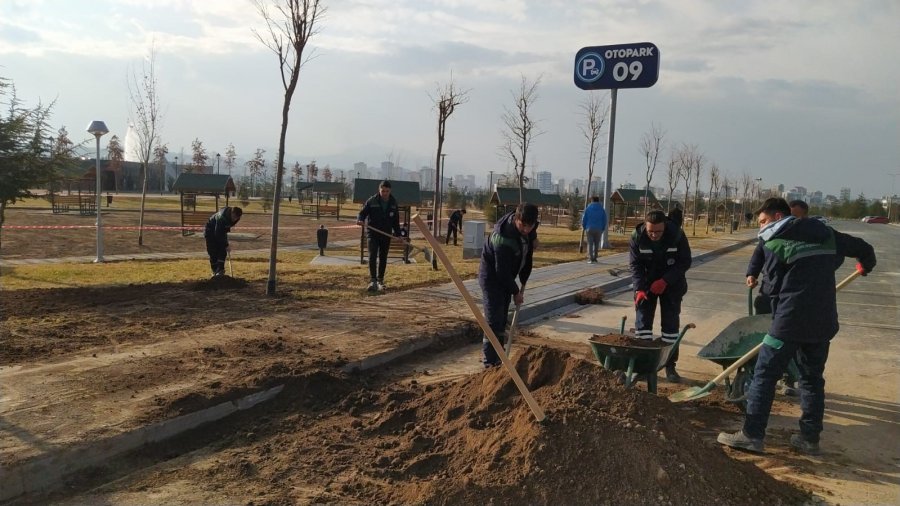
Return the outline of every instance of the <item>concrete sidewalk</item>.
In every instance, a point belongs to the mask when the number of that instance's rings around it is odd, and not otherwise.
[[[575,294],[583,289],[599,287],[606,291],[612,291],[631,285],[631,280],[628,253],[619,253],[614,255],[600,256],[597,264],[589,264],[585,261],[569,262],[534,269],[526,286],[525,301],[520,313],[520,321],[526,321],[550,312],[558,308],[575,302]],[[757,229],[744,229],[736,233],[715,237],[690,240],[693,262],[701,262],[711,256],[734,250],[756,239]],[[459,295],[453,282],[441,285],[425,287],[408,291],[426,300],[441,299],[448,302],[459,300]],[[481,302],[481,292],[477,279],[471,279],[464,282],[466,288],[477,301]]]

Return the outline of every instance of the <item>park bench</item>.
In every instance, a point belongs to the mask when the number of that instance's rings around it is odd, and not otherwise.
[[[338,206],[326,205],[320,205],[318,208],[318,216],[338,216],[339,209]],[[300,214],[307,216],[317,216],[317,206],[314,204],[300,204]]]
[[[209,220],[210,216],[214,213],[210,212],[184,212],[182,215],[182,235],[185,236],[194,234],[196,230],[191,229],[196,227],[203,228]]]
[[[54,194],[51,199],[52,214],[68,213],[71,207],[77,207],[81,215],[91,215],[96,214],[96,203],[93,195],[88,194],[60,195]]]

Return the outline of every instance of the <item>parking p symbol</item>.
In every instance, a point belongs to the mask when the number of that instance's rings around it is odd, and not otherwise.
[[[576,65],[577,72],[576,73],[578,79],[584,82],[593,82],[597,80],[603,75],[605,64],[603,58],[597,53],[592,52],[583,55],[578,61]]]

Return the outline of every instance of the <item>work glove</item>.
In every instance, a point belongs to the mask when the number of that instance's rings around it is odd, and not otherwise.
[[[871,268],[867,268],[860,262],[859,261],[856,265],[856,271],[860,273],[860,275],[865,276],[872,270]]]
[[[644,301],[648,300],[648,296],[646,292],[647,291],[645,291],[640,290],[635,293],[635,306],[637,307],[641,305]]]
[[[667,282],[661,278],[651,283],[650,290],[653,294],[658,295],[662,294],[665,290],[667,286]]]

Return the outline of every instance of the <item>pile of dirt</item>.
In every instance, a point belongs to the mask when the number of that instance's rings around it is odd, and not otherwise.
[[[580,291],[575,294],[575,302],[580,305],[598,304],[602,304],[604,299],[605,293],[601,288],[596,287],[594,288],[588,288]]]
[[[661,348],[670,345],[659,338],[653,339],[640,339],[622,334],[609,333],[602,335],[594,334],[590,340],[610,345],[625,347],[656,348]]]
[[[750,504],[801,504],[811,500],[810,494],[773,478],[750,463],[733,460],[715,443],[698,435],[675,407],[663,398],[616,385],[616,378],[595,364],[548,348],[529,348],[518,357],[515,366],[548,416],[539,424],[504,369],[495,368],[454,384],[388,386],[369,390],[359,379],[317,376],[286,390],[292,408],[282,398],[270,412],[283,411],[286,417],[242,428],[240,440],[227,442],[231,450],[193,469],[169,470],[133,486],[143,490],[159,486],[160,482],[210,480],[209,487],[234,497],[250,496],[263,501],[356,504],[693,504],[741,505]],[[206,431],[204,436],[221,441],[233,437]],[[254,420],[269,419],[271,414],[256,414]]]
[[[538,425],[505,370],[497,369],[450,386],[440,387],[402,403],[395,403],[364,429],[373,439],[394,439],[393,444],[378,444],[384,449],[364,481],[390,479],[398,485],[373,498],[378,502],[469,504],[548,504],[563,501],[575,504],[796,504],[808,499],[808,494],[772,478],[751,464],[734,461],[712,442],[703,439],[682,421],[680,413],[665,399],[616,385],[614,377],[593,364],[544,348],[531,349],[519,357],[515,366],[549,416]]]
[[[235,278],[228,275],[217,275],[219,276],[214,276],[207,280],[195,282],[189,288],[194,291],[216,290],[241,289],[248,287],[248,282],[241,278]]]

